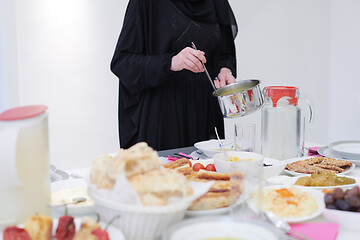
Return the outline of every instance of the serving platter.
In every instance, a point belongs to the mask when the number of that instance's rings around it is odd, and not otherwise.
[[[293,185],[300,188],[310,189],[319,190],[330,190],[334,188],[343,188],[345,189],[353,187],[360,184],[360,179],[354,177],[346,176],[347,178],[351,178],[355,180],[355,183],[351,184],[342,185],[334,186],[308,186],[294,185],[297,180],[301,177],[308,176],[310,176],[310,174],[305,174],[307,175],[297,176],[292,176],[294,177],[287,176],[281,175],[283,176],[277,176],[270,178],[266,180],[266,183],[270,185],[278,185],[291,186]]]
[[[314,157],[312,156],[307,156],[305,157],[295,158],[283,160],[283,162],[287,164],[292,163],[294,162],[309,159]],[[307,174],[305,173],[301,173],[284,169],[284,172],[290,175],[295,176],[302,176]],[[343,172],[337,174],[339,175],[344,175],[349,173],[355,168],[355,164],[352,161],[348,160],[348,161],[352,162],[353,164],[346,170]],[[341,159],[343,160],[347,160],[347,159]]]
[[[323,210],[324,210],[325,206],[323,198],[324,198],[324,194],[319,191],[309,188],[299,188],[297,185],[296,188],[300,189],[300,190],[309,194],[315,199],[318,209],[310,215],[301,217],[283,217],[284,220],[290,223],[297,223],[307,221],[313,219],[322,214]],[[247,203],[249,208],[254,212],[258,213],[259,209],[256,204],[254,194],[253,197],[249,199]],[[288,188],[287,186],[281,185],[277,185],[273,186],[267,186],[263,188],[265,189],[275,189]]]

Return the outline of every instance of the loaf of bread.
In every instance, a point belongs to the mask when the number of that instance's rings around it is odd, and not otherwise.
[[[143,204],[146,205],[167,205],[169,197],[184,197],[192,195],[193,193],[190,183],[185,176],[179,173],[175,170],[162,168],[158,168],[144,173],[140,173],[132,176],[128,178],[129,182],[135,190],[140,196]]]
[[[52,237],[52,218],[43,215],[37,214],[26,219],[24,225],[25,230],[27,231],[31,238],[31,239],[42,240],[50,240]]]

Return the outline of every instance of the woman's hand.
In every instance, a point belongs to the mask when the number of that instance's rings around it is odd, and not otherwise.
[[[232,74],[231,70],[227,68],[221,68],[221,69],[216,80],[214,80],[214,84],[216,88],[219,88],[226,85],[233,83],[237,82],[236,81],[235,77]]]
[[[172,58],[171,66],[170,70],[175,71],[180,71],[184,69],[190,70],[191,71],[195,73],[204,72],[203,64],[201,63],[206,63],[205,53],[199,50],[196,50],[192,48],[188,47],[186,47],[180,52]]]

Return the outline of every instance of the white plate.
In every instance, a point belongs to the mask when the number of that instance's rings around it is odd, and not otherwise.
[[[340,141],[329,144],[328,146],[331,150],[334,153],[347,158],[360,159],[360,141],[352,140],[349,140],[345,141]]]
[[[109,239],[120,240],[125,240],[125,238],[121,230],[115,227],[110,225],[107,230],[109,237]],[[76,231],[77,232],[80,228],[82,220],[81,218],[74,218],[74,220]],[[57,219],[53,219],[53,229],[52,227],[53,233],[51,234],[55,235],[58,223],[58,219],[56,218]],[[106,226],[106,224],[101,222],[100,221],[100,226],[104,229]],[[3,231],[0,231],[0,239],[3,239]],[[22,225],[18,227],[23,227]]]
[[[223,207],[225,208],[221,208],[206,210],[187,210],[186,212],[186,216],[191,217],[207,216],[214,215],[219,215],[228,213],[230,211],[230,207]]]
[[[301,191],[306,192],[312,195],[316,201],[316,202],[318,206],[318,210],[310,215],[309,216],[299,217],[290,217],[282,218],[285,220],[290,223],[297,223],[302,222],[313,219],[314,218],[320,215],[323,211],[325,207],[324,200],[324,194],[319,191],[309,188],[299,188],[298,186],[294,186],[301,190]],[[257,212],[259,211],[255,203],[254,198],[251,198],[248,202],[249,207],[252,211]],[[269,186],[263,188],[265,189],[274,189],[287,188],[287,186],[281,185],[278,185],[274,186]]]
[[[246,222],[234,221],[228,217],[223,216],[221,217],[212,217],[189,219],[184,221],[179,224],[173,226],[163,235],[162,240],[202,240],[216,238],[223,239],[227,238],[232,239],[236,239],[259,240],[259,239],[274,240],[280,239],[279,232],[275,230],[271,227],[260,222],[250,221]]]
[[[349,159],[338,155],[331,151],[331,150],[328,146],[325,146],[321,147],[317,150],[319,154],[320,154],[326,157],[340,159],[346,160],[350,161],[356,165],[360,166],[360,160],[353,159]]]
[[[87,186],[87,182],[83,179],[70,179],[62,181],[58,181],[51,183],[51,192],[52,194],[57,191],[67,189]],[[68,215],[87,214],[91,214],[95,212],[94,205],[93,201],[90,205],[68,205]],[[52,210],[55,211],[61,215],[65,213],[65,207],[63,206],[59,206],[55,207],[52,207]],[[91,198],[86,194],[87,195],[81,196],[71,196],[71,198],[76,197],[85,197],[89,199]]]
[[[290,186],[294,184],[300,177],[306,176],[310,176],[310,174],[306,174],[308,175],[296,176],[297,177],[282,176],[277,176],[270,178],[266,180],[267,183],[273,185],[281,185]],[[336,186],[317,186],[319,187],[311,186],[306,186],[294,185],[297,187],[304,188],[308,189],[309,188],[316,190],[323,190],[325,189],[330,190],[334,188],[343,188],[345,189],[353,187],[360,184],[360,179],[358,178],[346,176],[346,177],[354,179],[356,182],[353,184],[342,185]]]
[[[295,158],[284,160],[282,161],[287,164],[302,160],[307,160],[305,159],[313,158],[313,156],[306,156],[308,157]],[[306,173],[300,173],[292,171],[291,171],[284,169],[284,173],[285,172],[290,175],[296,176],[300,176],[307,175]],[[341,173],[336,174],[338,175],[343,175],[347,174],[352,171],[355,167],[355,166],[354,162],[350,167],[350,168],[343,172]]]

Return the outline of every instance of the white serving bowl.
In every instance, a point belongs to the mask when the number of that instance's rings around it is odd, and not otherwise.
[[[195,143],[194,146],[199,150],[209,157],[212,157],[216,154],[222,152],[222,151],[219,145],[219,141],[217,140],[212,139],[212,140],[203,141]],[[235,150],[234,147],[234,140],[230,140],[222,139],[221,141],[223,146],[225,149],[226,150]]]
[[[240,160],[236,162],[229,161],[226,159],[226,155],[223,153],[224,152],[215,154],[213,158],[214,160],[214,164],[217,172],[223,173],[227,173],[231,172],[232,168],[232,165],[236,164],[238,162],[244,162],[244,161],[255,164],[263,164],[263,159],[264,159],[263,155],[256,153],[251,152],[233,151],[226,151],[228,158],[231,157],[236,157],[240,159]]]
[[[236,156],[240,158],[249,159],[249,158],[254,159],[261,161],[265,164],[270,165],[272,166],[269,166],[263,167],[262,177],[265,179],[273,177],[279,175],[284,169],[286,165],[284,162],[276,159],[271,158],[267,158],[260,154],[251,152],[232,151],[228,151],[230,152],[227,152],[229,156]],[[230,166],[225,157],[224,153],[219,153],[215,155],[214,156],[214,164],[217,171],[217,172],[226,173],[230,172]]]
[[[101,221],[108,222],[118,216],[120,217],[113,221],[112,225],[121,229],[127,240],[147,240],[157,239],[170,226],[181,221],[184,217],[186,210],[191,203],[191,202],[184,201],[177,203],[164,206],[144,206],[140,205],[119,203],[102,197],[92,192],[90,187],[89,194],[93,199],[95,203],[95,211],[100,215]]]
[[[270,166],[264,166],[263,169],[263,178],[265,179],[273,177],[278,175],[283,171],[287,164],[282,161],[276,159],[264,157],[263,162],[265,164],[272,165]]]
[[[329,221],[338,223],[339,224],[341,228],[353,231],[360,231],[360,225],[358,224],[360,221],[360,213],[358,212],[354,212],[338,210],[329,209],[325,208],[323,212],[323,216]]]

